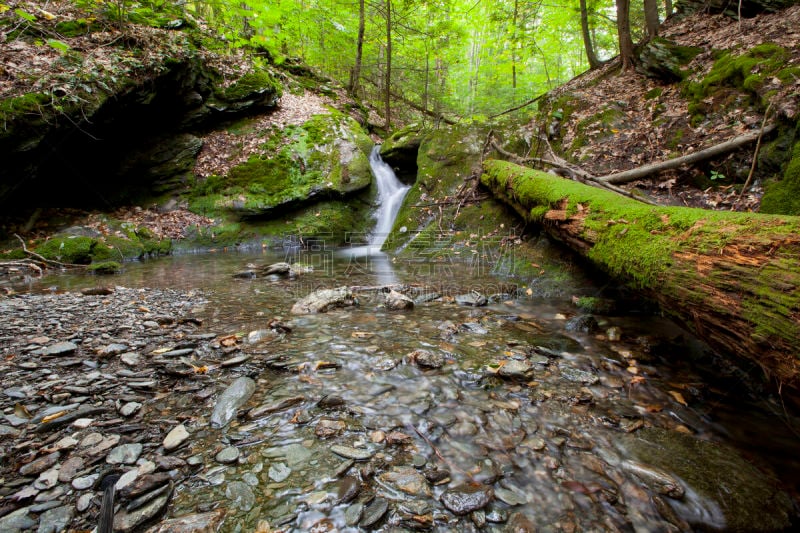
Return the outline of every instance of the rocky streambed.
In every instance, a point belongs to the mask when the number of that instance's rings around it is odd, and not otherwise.
[[[103,493],[108,485],[116,485],[114,531],[582,531],[789,530],[797,520],[793,474],[776,477],[767,455],[748,448],[719,405],[735,396],[706,383],[696,368],[667,361],[697,349],[670,325],[655,317],[627,318],[576,313],[567,303],[525,298],[525,291],[451,293],[406,287],[405,295],[416,303],[402,311],[387,309],[383,291],[350,294],[348,307],[292,316],[289,308],[312,289],[274,278],[233,280],[234,268],[216,274],[234,285],[232,291],[123,288],[20,295],[0,301],[0,346],[2,357],[0,443],[2,447],[0,531],[91,530],[98,522]],[[742,413],[742,423],[753,433],[769,427],[771,451],[791,455],[792,442],[771,419],[760,422],[752,412]]]

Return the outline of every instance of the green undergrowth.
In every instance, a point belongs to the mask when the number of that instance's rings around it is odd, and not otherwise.
[[[770,213],[796,215],[800,215],[800,142],[796,142],[792,151],[791,156],[783,176],[781,180],[767,185],[766,190],[761,202],[760,211],[763,213]]]
[[[781,84],[794,83],[800,75],[800,67],[786,66],[791,56],[789,51],[773,43],[763,43],[739,55],[729,51],[718,52],[718,57],[708,74],[700,80],[688,82],[684,87],[684,94],[689,101],[688,111],[692,117],[691,121],[696,127],[708,114],[740,104],[743,98],[748,105],[765,108],[770,97],[773,93],[764,89],[768,82],[778,80]],[[713,96],[713,103],[709,103],[708,98]]]

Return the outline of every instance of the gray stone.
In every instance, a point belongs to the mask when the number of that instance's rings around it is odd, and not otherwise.
[[[599,380],[598,376],[590,372],[585,371],[566,365],[560,365],[559,370],[561,377],[571,382],[580,383],[590,385],[597,383]]]
[[[333,289],[322,289],[314,292],[296,302],[291,309],[291,314],[307,314],[324,313],[333,308],[357,305],[357,301],[349,287],[344,286]]]
[[[340,445],[333,445],[330,449],[333,453],[346,458],[361,461],[367,460],[373,456],[375,452],[365,449],[361,449]]]
[[[86,492],[79,496],[76,502],[76,510],[82,513],[88,510],[91,505],[92,501],[94,497],[94,494],[90,492]]]
[[[58,462],[60,456],[60,452],[56,451],[35,460],[20,467],[19,474],[23,476],[36,475],[48,469]]]
[[[224,509],[219,509],[214,511],[198,514],[186,515],[166,520],[157,526],[153,533],[214,533],[219,531],[222,521],[226,513]]]
[[[19,509],[0,518],[0,531],[7,533],[15,533],[30,529],[36,526],[36,520],[29,516],[29,507]]]
[[[166,451],[171,451],[177,449],[191,436],[183,424],[179,424],[169,432],[163,441],[162,445]]]
[[[370,528],[378,522],[379,522],[388,510],[388,502],[385,498],[377,497],[364,508],[361,520],[360,520],[359,525],[364,528]]]
[[[129,417],[136,413],[142,406],[142,404],[138,402],[128,402],[122,406],[119,410],[120,414],[125,417]]]
[[[498,369],[498,374],[505,377],[516,378],[525,378],[530,373],[532,366],[528,361],[525,361],[513,359],[509,359]]]
[[[386,294],[385,303],[386,308],[392,310],[408,310],[414,308],[414,301],[407,296],[394,290],[390,290],[390,292]]]
[[[35,355],[52,356],[58,356],[70,354],[74,352],[78,349],[77,345],[68,341],[64,341],[33,352]]]
[[[250,378],[242,376],[238,378],[222,393],[218,399],[210,419],[211,428],[221,428],[227,425],[234,417],[239,407],[240,407],[249,400],[255,390],[255,382]]]
[[[39,520],[39,525],[37,533],[57,533],[65,530],[74,516],[74,512],[72,506],[60,506],[48,510],[41,514]]]
[[[491,500],[493,496],[493,492],[492,488],[484,485],[474,484],[462,484],[448,489],[442,494],[440,498],[444,506],[453,513],[457,515],[463,515],[482,508],[486,506]]]
[[[128,350],[128,345],[118,344],[114,343],[103,347],[96,351],[97,356],[100,358],[106,358],[123,353]]]
[[[268,473],[270,479],[276,482],[281,482],[287,479],[292,473],[292,469],[283,463],[275,463],[269,466]]]
[[[63,463],[59,472],[58,480],[63,483],[70,483],[80,471],[84,468],[85,462],[83,458],[79,456],[72,456]]]
[[[114,518],[113,528],[115,533],[124,533],[135,530],[138,526],[148,521],[161,514],[166,508],[172,494],[171,490],[143,506],[131,511],[123,510],[117,512]]]
[[[255,496],[250,486],[243,482],[239,481],[232,481],[227,484],[225,493],[227,498],[232,501],[231,506],[245,512],[250,511],[253,507],[255,503]]]
[[[445,364],[445,359],[443,355],[437,351],[438,352],[432,352],[428,350],[420,349],[409,354],[409,356],[418,366],[426,368],[440,368]]]
[[[467,294],[464,294],[455,296],[455,300],[458,304],[462,305],[478,307],[487,305],[488,299],[483,295],[475,291]]]
[[[123,464],[130,465],[135,464],[141,454],[143,447],[141,443],[131,443],[118,446],[111,451],[106,458],[106,462],[110,464]]]
[[[91,475],[74,478],[71,483],[72,487],[77,490],[85,490],[93,487],[99,476],[99,474],[91,474]]]
[[[224,464],[228,464],[236,462],[239,459],[240,453],[239,449],[234,446],[231,446],[224,448],[217,453],[215,457],[216,461]]]
[[[128,366],[134,367],[138,367],[141,361],[141,357],[139,353],[135,352],[127,352],[122,354],[121,354],[119,358],[121,362]]]

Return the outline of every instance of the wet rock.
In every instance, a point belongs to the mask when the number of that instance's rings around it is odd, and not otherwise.
[[[114,517],[113,526],[114,532],[124,533],[135,530],[139,526],[158,516],[165,511],[172,494],[172,489],[168,492],[153,500],[147,504],[132,511],[124,510],[118,511]]]
[[[519,512],[515,512],[509,517],[506,529],[507,531],[515,533],[536,533],[537,529],[533,521],[523,514]]]
[[[29,508],[21,508],[6,515],[0,518],[0,531],[11,533],[21,532],[35,527],[37,522],[29,514]]]
[[[316,426],[315,431],[316,436],[320,438],[328,438],[341,433],[346,429],[346,425],[343,421],[339,420],[321,419]]]
[[[128,402],[122,406],[119,410],[120,415],[125,417],[129,417],[136,413],[142,406],[142,404],[138,402]]]
[[[359,522],[363,514],[364,506],[362,503],[356,503],[347,507],[344,514],[345,524],[350,527],[356,526]]]
[[[120,492],[135,482],[139,476],[139,472],[136,468],[132,468],[120,476],[119,476],[114,485],[116,490]],[[99,484],[102,486],[107,482],[106,479],[112,476],[104,476],[103,481]]]
[[[142,475],[118,491],[121,498],[130,499],[138,497],[143,494],[153,491],[168,484],[172,480],[172,476],[164,472],[160,472],[162,473]]]
[[[231,502],[232,506],[246,512],[251,510],[255,503],[255,497],[250,486],[243,482],[239,481],[233,481],[227,484],[225,492],[226,496]]]
[[[360,527],[369,528],[378,523],[388,510],[388,501],[382,497],[377,497],[368,505],[363,510],[362,516],[359,522]]]
[[[179,424],[170,431],[164,439],[162,443],[165,450],[169,452],[178,448],[191,436],[183,424]]]
[[[337,504],[346,503],[350,502],[357,496],[360,491],[361,485],[359,480],[353,476],[345,476],[337,483]]]
[[[128,345],[118,344],[110,344],[96,351],[97,356],[102,359],[110,357],[126,352],[128,349]]]
[[[306,314],[323,313],[335,308],[356,305],[357,302],[351,290],[347,287],[340,287],[333,289],[322,289],[312,293],[295,303],[291,309],[291,314]]]
[[[219,397],[216,404],[210,419],[211,428],[221,428],[227,425],[233,418],[236,414],[237,410],[250,398],[255,390],[256,384],[251,378],[245,377],[240,377],[235,380]]]
[[[483,295],[475,291],[467,294],[463,294],[455,296],[455,300],[457,304],[468,306],[479,307],[484,306],[488,304],[488,299]]]
[[[141,361],[141,357],[139,353],[135,352],[126,352],[121,354],[119,358],[121,362],[128,366],[133,367],[138,367]]]
[[[385,308],[392,310],[409,310],[414,308],[414,301],[407,296],[394,290],[390,290],[390,292],[386,294],[385,301]]]
[[[154,529],[152,533],[216,533],[220,528],[223,519],[226,513],[225,509],[219,509],[214,511],[203,513],[188,515],[165,520]]]
[[[669,495],[680,486],[684,493],[682,499],[664,498],[677,514],[691,525],[730,531],[781,531],[789,527],[794,516],[791,501],[787,495],[778,488],[776,480],[748,463],[733,449],[720,444],[701,440],[680,432],[647,427],[632,434],[621,435],[616,442],[621,456],[625,458],[622,466],[635,462],[637,468],[632,474],[642,482],[653,486],[653,490]]]
[[[292,469],[283,463],[276,463],[269,466],[268,475],[271,480],[277,482],[281,482],[287,479],[292,473]]]
[[[459,515],[464,515],[484,507],[490,502],[493,496],[492,488],[485,485],[475,484],[462,484],[449,488],[441,495],[440,499],[445,507],[454,514]]]
[[[157,468],[160,470],[168,471],[181,468],[187,465],[186,461],[179,457],[158,455],[154,457],[154,460]]]
[[[61,466],[58,477],[58,481],[62,483],[70,483],[80,471],[84,468],[85,462],[83,458],[79,456],[72,456],[64,462]]]
[[[60,452],[56,451],[35,460],[22,466],[19,470],[19,474],[23,476],[36,475],[48,469],[57,463],[61,455]]]
[[[124,464],[128,465],[136,463],[136,462],[141,454],[143,447],[142,443],[131,443],[121,445],[111,450],[106,458],[106,462],[110,464]]]
[[[559,371],[561,376],[568,381],[578,383],[589,385],[595,384],[599,381],[599,377],[596,374],[578,369],[567,365],[559,365]]]
[[[330,449],[332,452],[342,457],[359,461],[363,461],[370,458],[375,454],[369,450],[340,445],[333,445]]]
[[[428,350],[420,349],[409,353],[407,357],[417,365],[424,368],[441,368],[445,362],[444,356],[438,352],[432,352]]]
[[[76,504],[76,510],[80,513],[87,511],[91,505],[94,498],[94,494],[90,492],[81,494],[77,499]]]
[[[39,525],[37,533],[54,533],[64,531],[71,521],[74,515],[73,507],[67,506],[59,506],[48,510],[41,514],[39,518]]]
[[[573,332],[591,333],[598,330],[599,326],[596,319],[591,315],[581,315],[569,319],[565,324],[565,330]]]
[[[413,467],[394,467],[392,471],[382,473],[379,477],[383,481],[394,485],[398,490],[417,497],[430,497],[432,493],[425,477]]]
[[[74,489],[79,490],[85,490],[93,487],[95,483],[99,477],[99,474],[90,474],[92,475],[77,477],[72,480],[71,485]]]
[[[508,359],[498,370],[498,375],[505,377],[519,379],[524,379],[529,375],[532,369],[532,365],[528,361],[512,359]]]
[[[219,451],[215,456],[216,461],[224,464],[228,464],[236,462],[240,458],[240,453],[239,449],[234,446],[229,446]]]
[[[77,350],[78,346],[74,343],[67,341],[60,342],[45,348],[32,352],[36,355],[51,356],[61,356],[71,354]]]

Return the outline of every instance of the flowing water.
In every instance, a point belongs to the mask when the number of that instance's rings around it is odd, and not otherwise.
[[[571,296],[601,294],[602,288],[555,246],[538,239],[539,263],[563,269],[558,289],[539,290],[536,280],[494,276],[497,257],[429,261],[419,257],[394,261],[377,251],[390,220],[382,220],[365,254],[316,248],[178,256],[131,264],[114,281],[117,285],[201,289],[206,295],[203,330],[222,336],[242,332],[248,340],[240,348],[252,357],[243,367],[198,377],[194,385],[152,400],[147,415],[151,420],[182,419],[192,432],[189,448],[180,451],[196,465],[190,477],[179,486],[169,515],[176,516],[220,508],[226,509],[223,531],[283,530],[300,531],[416,530],[557,531],[676,531],[687,528],[726,529],[717,501],[691,490],[677,498],[652,479],[664,474],[680,481],[684,475],[661,466],[648,475],[637,471],[629,438],[651,427],[729,446],[761,469],[776,471],[784,489],[796,500],[800,470],[796,436],[778,402],[752,394],[736,369],[721,372],[719,362],[687,334],[663,317],[637,312],[595,316],[599,327],[589,332],[572,318],[579,315]],[[430,287],[442,296],[402,313],[385,310],[380,293],[361,293],[359,305],[318,315],[291,317],[288,310],[297,299],[320,287],[377,285],[387,281]],[[207,424],[216,397],[237,375],[253,375],[258,388],[245,407],[252,411],[221,430]],[[273,278],[240,280],[231,277],[247,263],[267,264],[288,259],[315,265],[315,271],[293,280]],[[30,288],[72,290],[97,284],[92,276],[58,275]],[[463,515],[446,509],[443,500],[470,501],[478,487],[491,487],[490,503]],[[486,307],[460,306],[453,297],[475,291],[492,297]],[[292,332],[279,337],[258,335],[275,316],[291,324]],[[214,454],[232,443],[243,453],[236,465],[216,464]],[[440,358],[439,368],[418,364],[425,352]],[[346,459],[337,445],[363,453],[365,460]],[[396,194],[380,189],[384,201]],[[373,162],[379,184],[381,167]]]

